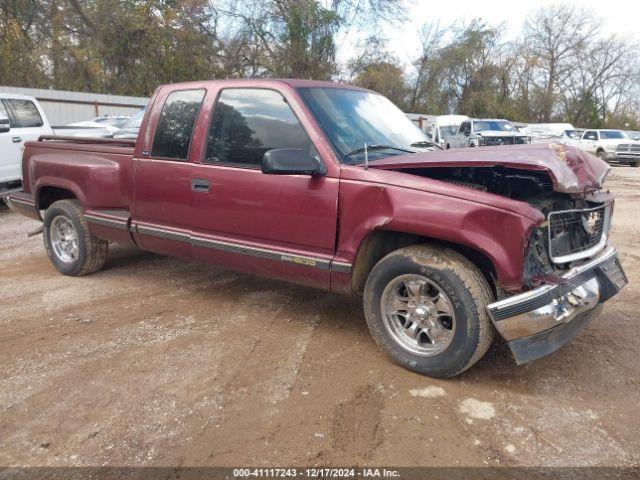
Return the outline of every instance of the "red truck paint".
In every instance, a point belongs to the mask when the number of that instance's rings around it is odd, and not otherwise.
[[[81,143],[62,140],[27,143],[23,161],[25,197],[13,199],[34,217],[42,206],[42,189],[53,187],[65,188],[78,198],[90,220],[93,234],[106,240],[134,242],[143,249],[184,258],[215,262],[236,269],[341,292],[351,291],[352,267],[365,237],[376,230],[409,233],[462,245],[485,255],[493,264],[499,286],[512,293],[522,289],[524,253],[530,230],[544,221],[543,214],[527,203],[449,183],[404,173],[403,169],[430,166],[452,166],[469,162],[484,166],[503,165],[514,168],[548,171],[558,191],[585,192],[599,188],[605,169],[599,160],[570,150],[559,152],[545,146],[469,149],[409,155],[372,162],[369,169],[341,164],[314,118],[301,99],[295,87],[308,86],[355,88],[331,83],[296,80],[224,80],[169,85],[158,88],[149,105],[135,147],[125,141],[96,141]],[[202,163],[206,137],[216,98],[222,88],[250,88],[272,89],[283,95],[313,142],[328,172],[323,176],[269,176],[255,170]],[[166,98],[172,91],[201,88],[207,93],[194,130],[188,162],[170,161],[149,157],[157,121]],[[209,195],[191,191],[190,179],[208,179],[211,184]]]

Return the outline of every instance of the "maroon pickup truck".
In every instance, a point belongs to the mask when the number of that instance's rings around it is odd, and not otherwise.
[[[93,140],[46,136],[26,144],[23,160],[24,191],[8,198],[13,209],[43,222],[45,248],[54,266],[65,275],[83,275],[97,271],[105,265],[109,242],[120,242],[185,259],[211,262],[239,270],[347,294],[363,294],[365,318],[377,343],[399,365],[433,377],[453,377],[471,366],[488,350],[496,331],[507,343],[519,365],[551,353],[574,337],[627,282],[609,237],[614,198],[601,188],[609,167],[596,157],[562,145],[528,145],[441,151],[390,102],[374,92],[345,85],[299,80],[224,80],[167,85],[156,89],[136,140]]]

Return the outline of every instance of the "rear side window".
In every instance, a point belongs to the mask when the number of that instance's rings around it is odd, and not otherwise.
[[[34,102],[24,99],[3,99],[9,113],[10,122],[12,128],[24,128],[39,127],[43,126],[43,121]]]
[[[173,92],[167,97],[159,118],[154,137],[151,156],[179,160],[187,160],[195,123],[205,95],[205,90],[183,90]]]
[[[282,95],[275,91],[264,89],[224,89],[221,94],[214,111],[209,131],[205,163],[219,163],[250,167],[259,167],[265,152],[272,149],[295,148],[309,150],[312,144],[304,129]]]

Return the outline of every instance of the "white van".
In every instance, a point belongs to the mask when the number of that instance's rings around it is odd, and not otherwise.
[[[35,98],[23,95],[0,93],[0,197],[4,197],[12,191],[20,190],[22,186],[22,175],[21,164],[22,152],[26,141],[35,140],[42,135],[51,135],[53,132],[41,107]]]
[[[438,116],[428,116],[423,128],[430,139],[435,143],[446,149],[451,148],[449,138],[456,134],[462,122],[469,120],[469,117],[462,115],[440,115]]]

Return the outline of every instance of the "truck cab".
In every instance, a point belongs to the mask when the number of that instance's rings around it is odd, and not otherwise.
[[[40,136],[52,133],[48,120],[37,100],[32,97],[23,95],[0,93],[0,197],[4,197],[11,192],[20,190],[22,181],[21,160],[25,142],[35,140]]]

